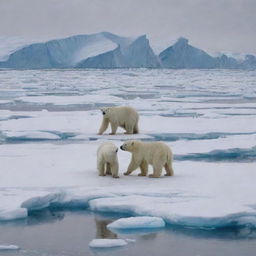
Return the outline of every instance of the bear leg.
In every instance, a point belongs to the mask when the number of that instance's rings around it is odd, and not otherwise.
[[[174,174],[173,168],[172,167],[172,163],[170,162],[168,162],[164,165],[166,172],[165,176],[173,176]]]
[[[138,134],[139,133],[138,122],[139,121],[137,121],[133,129],[133,134]]]
[[[104,134],[102,133],[107,129],[109,124],[109,120],[105,118],[103,118],[101,126],[99,130],[98,135]]]
[[[158,164],[154,164],[153,167],[153,174],[149,175],[150,178],[159,178],[161,175],[162,169],[162,165]]]
[[[129,125],[126,125],[125,128],[126,131],[125,134],[133,134],[133,126]]]
[[[117,128],[118,128],[117,124],[113,123],[111,123],[111,128],[112,132],[109,134],[112,135],[116,134]]]
[[[105,176],[106,175],[105,172],[105,163],[103,162],[99,163],[98,166],[99,176]]]
[[[124,175],[128,175],[138,168],[140,164],[136,162],[132,161],[134,160],[132,159],[129,165],[127,170],[124,174]]]
[[[111,167],[110,163],[106,163],[106,175],[111,175],[112,174],[111,171]]]
[[[118,163],[112,163],[111,167],[112,177],[115,178],[119,178],[118,174],[118,170],[119,168]]]
[[[146,161],[142,161],[141,166],[140,164],[141,173],[137,175],[140,176],[147,176],[148,170],[148,165]]]

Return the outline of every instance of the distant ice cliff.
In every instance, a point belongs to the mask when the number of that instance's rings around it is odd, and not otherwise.
[[[7,40],[0,40],[1,47],[0,68],[31,69],[73,68],[169,68],[177,69],[184,68],[213,68],[236,69],[256,69],[256,57],[252,55],[246,55],[243,60],[231,57],[224,54],[215,58],[202,50],[191,46],[186,38],[180,38],[172,45],[163,51],[157,56],[151,47],[149,41],[145,35],[134,38],[123,37],[106,32],[87,35],[77,35],[62,39],[51,40],[46,42],[28,44],[24,42],[18,44],[11,40],[8,47],[5,47]]]

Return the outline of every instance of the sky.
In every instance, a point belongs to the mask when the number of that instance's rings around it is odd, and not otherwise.
[[[44,40],[65,37],[78,34],[88,34],[106,31],[125,36],[136,36],[146,34],[154,47],[164,48],[172,44],[172,40],[182,36],[188,38],[190,44],[209,52],[219,52],[256,53],[256,0],[0,0],[0,36],[16,36],[36,40]]]

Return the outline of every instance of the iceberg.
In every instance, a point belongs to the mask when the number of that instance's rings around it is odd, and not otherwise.
[[[242,68],[242,66],[237,59],[236,59],[232,57],[228,57],[227,55],[223,54],[219,57],[216,57],[216,66],[217,68],[228,69],[235,69]]]
[[[122,37],[106,32],[87,35],[77,35],[62,39],[51,40],[46,42],[36,43],[32,43],[13,51],[9,51],[9,55],[2,53],[3,57],[0,63],[1,68],[34,69],[68,68],[111,68],[134,67],[159,67],[160,65],[158,58],[150,47],[148,39],[144,36],[136,38],[130,38]]]
[[[156,68],[160,67],[160,62],[158,58],[154,53],[149,44],[149,41],[144,34],[144,36],[139,37],[133,41],[129,44],[125,43],[118,44],[117,48],[111,51],[86,59],[78,64],[76,67],[81,68]],[[116,38],[112,39],[117,43],[120,43],[120,40],[116,40]]]
[[[163,51],[159,54],[159,57],[161,61],[164,68],[176,68],[174,69],[183,68],[212,68],[216,67],[216,63],[215,59],[205,52],[188,44],[188,39],[182,37],[178,39],[176,43]]]
[[[242,63],[242,66],[247,69],[256,69],[256,57],[253,55],[246,55],[245,59]]]
[[[253,55],[247,55],[242,59],[233,57],[226,54],[221,54],[220,56],[214,57],[210,55],[204,51],[188,44],[189,40],[185,38],[180,37],[175,43],[160,53],[159,55],[162,65],[162,67],[167,68],[179,69],[183,68],[192,69],[198,68],[207,69],[213,69],[211,68],[220,69],[256,69],[256,57]]]
[[[75,68],[94,68],[98,69],[129,68],[166,68],[179,69],[183,68],[192,69],[199,68],[210,69],[214,68],[229,69],[256,69],[256,57],[253,55],[244,55],[243,59],[239,59],[228,54],[222,54],[216,57],[210,55],[202,50],[190,45],[188,39],[181,37],[160,53],[159,55],[154,52],[146,35],[135,37],[123,37],[107,32],[100,33],[84,35],[76,35],[61,39],[56,39],[43,42],[31,42],[19,39],[7,38],[0,37],[0,42],[1,46],[0,53],[0,68],[31,69]]]

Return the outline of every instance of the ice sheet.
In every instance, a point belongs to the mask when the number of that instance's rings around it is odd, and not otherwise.
[[[159,217],[170,224],[200,228],[239,227],[245,226],[255,228],[256,221],[255,180],[256,143],[255,72],[248,71],[150,70],[110,70],[22,71],[0,71],[1,84],[0,97],[0,221],[27,217],[28,212],[51,207],[78,208],[88,208],[94,211],[126,213],[135,216]],[[137,176],[139,169],[129,176],[122,175],[126,170],[132,154],[119,150],[120,180],[98,176],[96,168],[96,152],[99,145],[104,141],[112,140],[118,147],[129,138],[147,140],[163,140],[172,148],[174,155],[174,177],[162,177],[158,179]],[[112,105],[130,105],[136,108],[140,114],[140,134],[131,136],[123,134],[124,130],[119,127],[117,136],[108,135],[110,127],[103,136],[96,135],[102,119],[99,107]],[[151,166],[148,173],[152,173]]]

